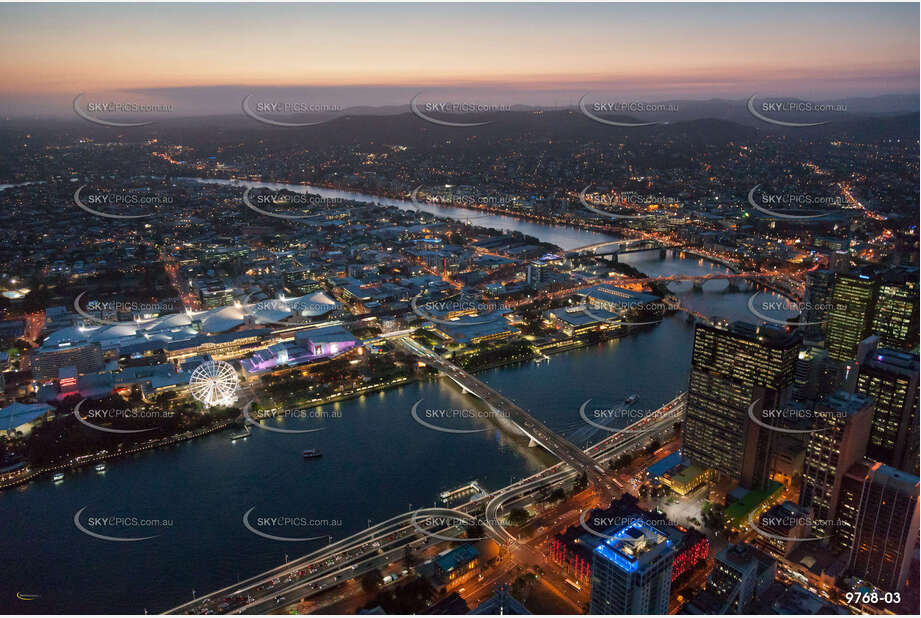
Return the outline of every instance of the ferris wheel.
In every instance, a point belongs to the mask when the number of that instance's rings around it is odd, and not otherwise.
[[[219,406],[229,406],[235,402],[238,386],[238,376],[232,365],[223,361],[206,361],[194,369],[190,378],[189,388],[193,397],[208,407]]]

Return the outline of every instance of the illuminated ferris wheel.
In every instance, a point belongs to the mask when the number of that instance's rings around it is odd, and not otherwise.
[[[193,397],[208,407],[232,405],[236,400],[238,385],[238,376],[232,365],[223,361],[206,361],[194,369],[190,378],[189,388]]]

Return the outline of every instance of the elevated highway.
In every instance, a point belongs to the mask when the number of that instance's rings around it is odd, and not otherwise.
[[[280,566],[233,585],[200,597],[169,610],[165,614],[263,614],[321,592],[373,569],[401,559],[406,551],[416,551],[439,541],[432,533],[442,534],[458,527],[446,523],[436,529],[418,525],[421,518],[430,518],[446,520],[476,517],[482,519],[487,533],[498,542],[506,544],[516,543],[514,537],[505,530],[501,520],[504,506],[526,499],[540,491],[552,490],[572,482],[580,473],[563,461],[542,471],[452,509],[426,508],[401,514]],[[686,404],[686,392],[681,394],[652,413],[584,450],[584,455],[599,465],[671,429],[674,423],[682,419]]]

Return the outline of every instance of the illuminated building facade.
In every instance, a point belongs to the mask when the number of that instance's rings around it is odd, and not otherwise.
[[[790,400],[794,383],[795,365],[801,340],[800,336],[777,328],[735,322],[726,329],[698,324],[695,331],[684,434],[683,452],[695,465],[715,470],[750,487],[763,486],[769,479],[770,444],[774,433],[751,421],[750,410],[760,417],[764,410],[780,408]]]
[[[812,509],[814,522],[811,536],[832,538],[837,527],[835,523],[841,487],[845,475],[851,466],[862,459],[870,432],[873,415],[873,402],[866,396],[839,391],[816,404],[813,431],[809,434],[804,465],[803,480],[799,503],[802,507]]]
[[[870,354],[860,366],[855,390],[875,400],[875,409],[867,451],[867,456],[871,459],[902,470],[918,474],[918,450],[919,440],[918,427],[919,359],[917,355],[886,349],[880,349]]]
[[[881,346],[901,350],[911,350],[918,346],[918,306],[919,296],[917,268],[898,268],[882,273],[876,304],[873,312],[871,329],[873,333],[879,336]]]
[[[696,466],[687,466],[680,464],[673,469],[663,474],[659,477],[659,481],[666,486],[679,495],[684,496],[693,491],[702,485],[707,481],[707,470]]]
[[[534,261],[527,265],[527,272],[526,281],[529,286],[536,287],[540,283],[546,279],[546,275],[547,263],[539,261]]]
[[[476,575],[480,570],[479,552],[471,545],[466,543],[462,545],[444,553],[434,560],[435,570],[435,575],[440,584],[448,591],[453,590]]]
[[[565,532],[554,536],[548,541],[550,559],[562,568],[568,576],[579,582],[586,583],[590,581],[593,548],[602,540],[599,536],[592,539],[592,535],[579,526],[572,526]],[[675,545],[676,549],[673,562],[672,581],[689,571],[701,561],[708,557],[710,548],[707,537],[695,529],[691,528],[685,532],[678,531],[682,539]]]
[[[562,568],[567,575],[580,582],[588,582],[591,574],[592,549],[586,544],[581,542],[579,538],[588,534],[580,527],[573,526],[570,530],[574,531],[578,536],[573,539],[567,539],[567,533],[558,534],[549,540],[549,556],[551,560]]]
[[[672,541],[662,532],[639,519],[617,530],[594,549],[592,566],[590,608],[590,614],[629,614],[638,615],[667,613],[675,550]]]
[[[887,591],[901,591],[906,585],[912,556],[917,542],[919,530],[919,477],[878,463],[870,467],[864,479],[849,566],[854,574]]]
[[[842,479],[836,516],[837,524],[835,539],[840,547],[849,551],[853,545],[856,527],[859,518],[861,498],[865,481],[869,472],[870,466],[864,462],[859,462],[852,465],[847,471]]]
[[[860,270],[838,274],[834,287],[826,330],[826,345],[831,359],[845,363],[856,359],[859,344],[871,333],[872,312],[879,290],[879,277],[869,267]]]
[[[806,285],[805,300],[806,308],[803,312],[802,321],[806,323],[805,329],[810,339],[821,336],[827,319],[828,309],[831,304],[835,278],[835,274],[833,270],[819,269],[807,271],[806,276]]]
[[[233,289],[220,284],[210,283],[198,288],[197,291],[201,307],[205,309],[210,309],[232,304],[234,300],[233,295]]]
[[[811,520],[809,509],[804,509],[789,501],[785,501],[781,504],[777,504],[768,509],[760,516],[757,526],[757,535],[752,540],[752,544],[760,550],[776,559],[780,559],[789,555],[797,546],[801,539],[811,536],[808,533]]]
[[[830,384],[835,383],[828,374],[827,368],[828,364],[828,351],[823,348],[809,345],[802,348],[798,355],[795,368],[795,384],[793,398],[799,401],[813,401],[823,395],[828,394],[826,390]]]
[[[697,530],[692,528],[685,532],[683,538],[679,544],[673,561],[672,574],[673,583],[677,578],[693,569],[699,562],[706,560],[709,555],[710,549],[709,542],[706,536]]]
[[[267,329],[253,329],[210,335],[200,335],[183,340],[174,341],[163,346],[166,360],[173,362],[181,362],[196,356],[207,355],[216,360],[226,360],[238,358],[251,352],[264,341],[271,331]]]
[[[79,374],[99,372],[104,366],[103,352],[100,345],[96,343],[82,343],[74,345],[67,343],[62,343],[58,347],[46,349],[44,346],[37,351],[32,362],[33,376],[38,380],[50,380],[58,378],[59,370],[65,367],[73,366]]]

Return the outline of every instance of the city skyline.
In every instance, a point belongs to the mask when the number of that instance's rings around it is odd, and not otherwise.
[[[0,552],[17,560],[0,581],[0,614],[103,615],[917,615],[921,604],[921,351],[920,4],[760,3],[164,4],[0,4],[0,510]]]

